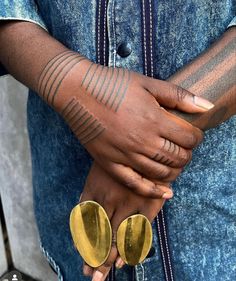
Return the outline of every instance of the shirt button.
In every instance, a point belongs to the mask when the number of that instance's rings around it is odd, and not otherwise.
[[[151,247],[151,248],[147,256],[147,258],[150,258],[154,256],[156,251],[154,247]]]
[[[129,43],[123,42],[125,43],[121,43],[118,47],[117,52],[120,57],[128,57],[131,53],[132,52],[131,45]]]

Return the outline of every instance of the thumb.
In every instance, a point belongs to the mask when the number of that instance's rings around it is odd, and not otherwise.
[[[166,108],[175,109],[185,112],[190,113],[198,113],[205,112],[213,108],[214,104],[204,98],[195,95],[179,86],[172,83],[160,80],[149,78],[146,89],[155,97],[158,103],[162,106]]]

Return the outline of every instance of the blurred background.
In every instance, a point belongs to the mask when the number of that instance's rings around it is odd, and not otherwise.
[[[6,273],[15,269],[21,272],[24,281],[31,281],[35,280],[44,281],[53,281],[57,280],[56,276],[41,253],[39,246],[39,240],[33,210],[32,194],[31,171],[29,144],[26,126],[26,115],[27,89],[13,78],[9,76],[0,77],[0,281],[6,274]]]

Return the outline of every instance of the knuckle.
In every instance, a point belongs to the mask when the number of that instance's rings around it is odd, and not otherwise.
[[[174,88],[174,92],[177,100],[178,102],[182,102],[185,98],[188,93],[188,92],[181,87],[179,86],[175,86]]]
[[[144,138],[140,133],[139,134],[137,130],[130,130],[127,135],[128,143],[128,144],[132,150],[130,151],[133,151],[136,146],[137,148],[137,145],[139,145],[143,144],[144,140]],[[148,116],[147,120],[149,118]]]
[[[172,181],[176,180],[177,177],[181,174],[182,170],[183,169],[178,168],[180,169],[176,169],[176,168],[172,170],[171,174],[168,179],[168,181]]]
[[[168,182],[175,180],[181,173],[183,169],[181,168],[171,168],[171,171],[169,177],[167,179]]]
[[[153,198],[161,199],[162,197],[162,192],[161,192],[159,187],[158,186],[158,185],[153,184],[150,189],[149,192],[148,197]]]
[[[191,159],[191,155],[192,155],[191,151],[185,150],[183,150],[179,156],[179,164],[182,166],[186,165]]]
[[[157,178],[162,179],[164,179],[169,177],[171,172],[169,171],[172,171],[168,168],[166,167],[162,167],[164,168],[159,168],[157,172]]]
[[[200,144],[203,139],[204,135],[202,131],[200,129],[193,127],[192,126],[192,131],[189,137],[190,144],[192,148],[193,148]]]
[[[147,178],[151,178],[155,177],[156,173],[157,173],[157,169],[153,167],[148,166],[146,167],[145,168],[145,176],[149,177]]]
[[[125,180],[124,184],[129,188],[135,191],[139,189],[138,186],[139,181],[137,177],[135,176],[130,176],[129,178],[125,179]]]
[[[193,148],[197,146],[199,142],[198,137],[194,134],[189,134],[189,135],[186,139],[186,143],[189,148]]]
[[[113,202],[114,202],[112,197],[111,196],[107,194],[104,199],[103,201],[103,205],[107,207],[108,208],[112,206],[113,206]]]
[[[202,141],[204,137],[204,133],[199,129],[198,130],[198,143],[199,145]]]

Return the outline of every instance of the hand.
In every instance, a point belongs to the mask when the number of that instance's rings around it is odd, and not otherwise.
[[[116,235],[117,229],[121,222],[129,216],[137,213],[145,215],[151,222],[154,219],[164,203],[164,199],[150,199],[137,195],[118,183],[96,164],[94,164],[91,169],[81,198],[81,202],[83,201],[92,200],[98,202],[105,210],[111,222],[114,237]],[[116,262],[116,266],[120,268],[124,264],[118,254],[115,243],[113,245],[109,257],[103,265],[98,268],[94,269],[84,264],[84,274],[86,275],[93,276],[93,281],[104,281],[114,262]]]
[[[168,112],[160,106],[191,112],[202,112],[212,107],[210,103],[170,83],[150,78],[124,69],[103,67],[90,62],[76,53],[67,52],[57,59],[56,67],[43,74],[39,84],[39,91],[44,98],[61,113],[72,130],[95,160],[115,178],[138,194],[155,198],[170,198],[173,193],[164,185],[156,184],[145,178],[150,178],[159,182],[169,182],[176,178],[191,158],[191,150],[198,145],[202,138],[202,132],[185,121]]]

